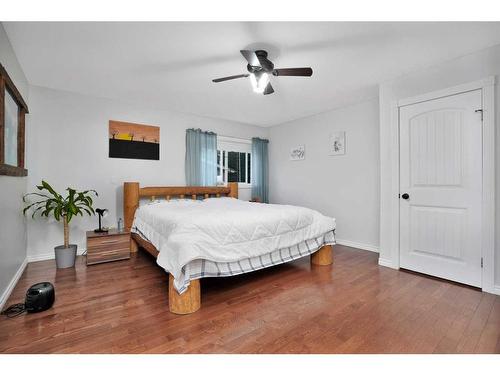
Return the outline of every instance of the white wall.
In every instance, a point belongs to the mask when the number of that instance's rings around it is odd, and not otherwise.
[[[20,177],[0,176],[0,287],[0,309],[5,301],[13,278],[23,264],[26,257],[26,223],[22,213],[22,197],[26,190],[26,177]],[[14,53],[6,34],[0,23],[0,62],[4,67],[27,103],[29,108],[28,87],[28,83]],[[29,114],[27,118],[29,122]]]
[[[397,251],[391,243],[392,234],[391,227],[392,218],[390,212],[391,200],[395,198],[391,193],[393,156],[391,154],[390,106],[392,101],[482,79],[488,76],[500,74],[500,45],[471,54],[406,75],[395,80],[380,85],[379,95],[380,101],[380,149],[381,171],[381,199],[380,256],[389,266],[397,255]],[[496,239],[495,272],[496,284],[500,285],[500,186],[498,182],[500,177],[500,134],[498,127],[500,116],[500,99],[497,76],[497,84],[495,92],[497,140],[496,175]]]
[[[269,149],[270,171],[270,202],[275,203],[299,205],[315,209],[337,219],[337,236],[340,242],[344,241],[356,246],[376,250],[379,244],[379,111],[378,99],[374,99],[362,103],[290,122],[271,128]],[[346,154],[342,156],[330,156],[328,146],[330,133],[337,130],[346,131]],[[305,144],[305,161],[289,161],[289,149],[300,144]]]
[[[27,139],[27,147],[30,151],[27,160],[27,166],[30,170],[28,181],[28,190],[33,191],[36,185],[44,178],[57,189],[62,190],[69,186],[79,189],[96,189],[99,194],[94,207],[107,208],[111,211],[106,221],[107,225],[116,226],[117,217],[122,217],[122,185],[124,181],[138,181],[143,185],[185,185],[184,165],[185,151],[185,129],[191,127],[214,131],[218,134],[249,139],[254,136],[268,137],[268,129],[228,121],[211,119],[174,112],[140,108],[130,104],[107,99],[93,97],[32,86],[30,90],[31,101],[30,106],[31,117],[30,128]],[[160,126],[160,161],[108,158],[108,123],[110,119],[141,123]],[[53,255],[53,247],[62,243],[62,229],[60,224],[51,219],[37,218],[28,222],[28,255],[31,260],[46,258]],[[96,228],[97,218],[77,218],[71,222],[70,242],[78,244],[82,250],[85,246],[85,231]],[[240,198],[247,199],[251,196],[248,190],[247,195]]]

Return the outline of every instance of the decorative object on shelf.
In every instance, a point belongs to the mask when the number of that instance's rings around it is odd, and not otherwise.
[[[304,160],[305,158],[305,145],[299,145],[290,149],[290,160],[295,161],[300,160]]]
[[[344,155],[345,153],[345,131],[339,131],[332,133],[330,136],[330,141],[329,148],[330,146],[329,154],[332,155]]]
[[[109,158],[116,158],[140,159],[151,160],[160,160],[160,127],[147,125],[124,122],[109,120]]]
[[[108,232],[108,228],[102,227],[102,221],[101,223],[102,218],[107,216],[108,209],[104,209],[96,208],[95,211],[98,215],[99,222],[99,226],[97,230],[96,228],[94,231],[96,233],[104,233]]]
[[[117,230],[120,232],[122,232],[124,228],[123,223],[123,219],[121,218],[119,218],[117,224]]]
[[[23,202],[28,204],[23,210],[24,215],[28,210],[32,210],[32,219],[38,211],[41,217],[51,215],[58,221],[63,221],[64,235],[64,245],[55,246],[55,255],[57,268],[64,268],[73,267],[75,262],[77,250],[77,244],[69,244],[69,224],[73,217],[78,215],[83,216],[85,212],[90,216],[95,214],[93,207],[93,201],[91,195],[99,196],[95,190],[87,190],[79,192],[69,187],[65,190],[69,193],[64,197],[55,191],[45,180],[37,187],[40,192],[26,194],[23,198]],[[37,201],[32,203],[27,202],[27,196],[36,197]]]

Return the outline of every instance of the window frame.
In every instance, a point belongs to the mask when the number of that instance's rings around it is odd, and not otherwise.
[[[237,152],[249,154],[252,159],[252,151],[251,153],[252,144],[251,140],[244,139],[240,138],[236,138],[224,136],[217,136],[217,152],[221,151],[221,159],[224,154],[224,160],[223,165],[227,167],[228,163],[228,152]],[[242,189],[250,189],[252,186],[252,172],[250,169],[250,183],[244,182],[238,182],[238,187]],[[223,184],[227,184],[228,174],[226,169],[222,171],[222,176]],[[248,160],[246,155],[245,164],[246,162],[245,180],[248,181],[248,166],[247,168]],[[225,151],[225,154],[222,152]]]
[[[20,93],[13,82],[2,64],[0,64],[0,175],[20,177],[28,176],[28,171],[24,168],[25,164],[25,115],[29,113],[28,108]],[[17,164],[16,166],[5,164],[5,93],[8,92],[14,100],[18,107],[17,126]]]

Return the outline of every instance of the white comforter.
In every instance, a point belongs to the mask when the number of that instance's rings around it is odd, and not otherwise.
[[[266,254],[276,250],[292,246],[309,239],[315,238],[335,229],[335,219],[325,216],[314,210],[296,206],[252,203],[232,198],[212,198],[203,200],[178,200],[154,202],[139,207],[136,212],[133,226],[153,244],[160,251],[156,262],[176,278],[180,277],[182,267],[195,259],[204,259],[216,262],[232,262]]]

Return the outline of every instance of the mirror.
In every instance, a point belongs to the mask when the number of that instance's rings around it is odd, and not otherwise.
[[[4,163],[8,165],[14,166],[18,167],[18,154],[17,150],[18,146],[18,106],[14,99],[7,89],[5,92],[5,100],[4,105],[5,113],[4,148]]]

